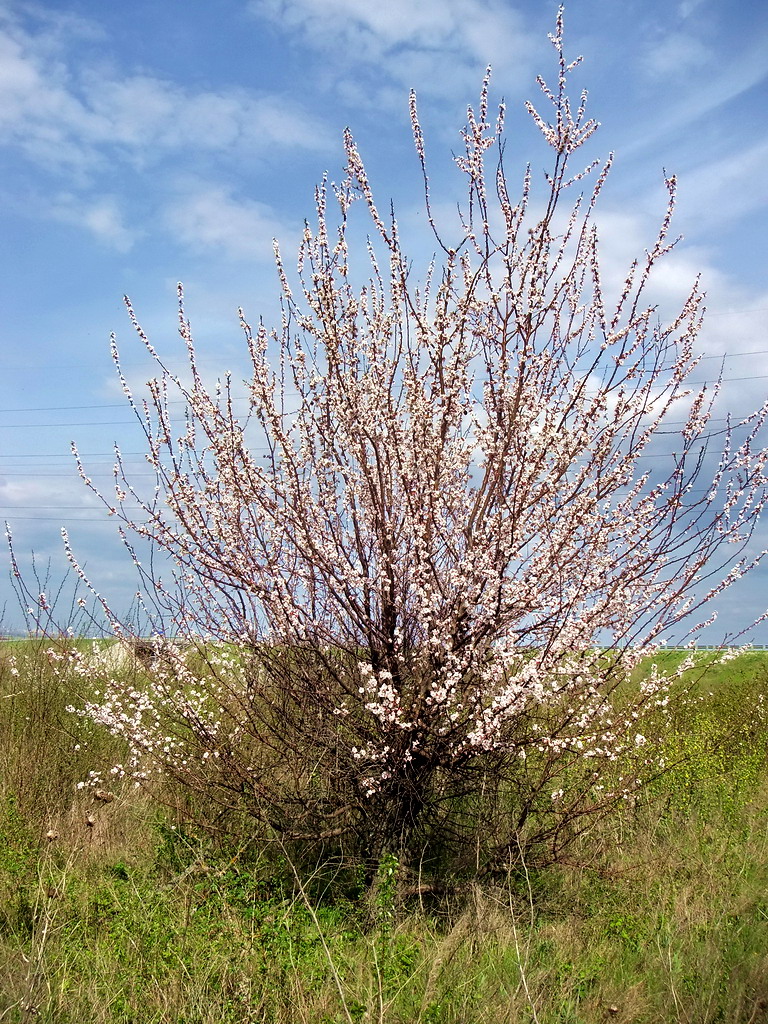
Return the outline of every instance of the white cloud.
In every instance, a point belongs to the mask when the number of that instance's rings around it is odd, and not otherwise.
[[[168,227],[182,243],[195,250],[215,249],[234,259],[253,258],[269,261],[273,258],[272,239],[277,237],[284,241],[289,231],[268,205],[257,201],[237,199],[227,189],[213,185],[197,185],[188,189],[167,208],[165,217]]]
[[[8,475],[0,476],[0,499],[5,515],[12,517],[14,510],[27,513],[31,516],[36,510],[38,514],[55,516],[59,509],[66,509],[67,516],[62,512],[62,518],[75,518],[74,513],[90,511],[103,507],[99,501],[80,479],[73,461],[61,467],[62,471],[53,481],[36,476],[27,477],[22,475],[12,478]]]
[[[53,13],[35,8],[24,20],[14,16],[0,0],[0,148],[20,153],[46,175],[44,186],[34,176],[26,176],[13,199],[16,206],[38,216],[76,225],[117,252],[127,252],[144,232],[133,227],[146,213],[147,202],[154,216],[159,198],[175,190],[173,181],[182,165],[187,173],[212,178],[219,166],[242,162],[244,153],[253,164],[285,159],[286,151],[326,149],[327,137],[294,99],[240,87],[224,86],[200,90],[148,73],[125,73],[118,67],[86,60],[73,44],[88,36],[89,23],[59,18]],[[248,257],[270,252],[271,238],[277,227],[267,208],[256,203],[238,204],[220,188],[182,197],[169,209],[168,222],[186,243]],[[137,194],[125,171],[151,179]]]
[[[235,87],[204,91],[190,89],[150,74],[126,74],[112,68],[85,69],[57,34],[41,29],[33,33],[12,20],[0,18],[0,142],[20,148],[34,162],[51,170],[68,167],[91,172],[115,159],[115,150],[132,161],[147,164],[176,151],[240,153],[243,149],[262,155],[277,147],[323,148],[324,142],[317,125],[292,100]]]
[[[694,345],[694,351],[705,357],[690,380],[715,382],[725,358],[723,387],[714,416],[723,417],[729,412],[735,419],[744,416],[763,405],[766,391],[766,369],[765,311],[768,307],[768,294],[748,290],[734,277],[724,272],[714,261],[717,253],[683,242],[659,261],[653,271],[643,305],[656,305],[661,323],[668,324],[677,315],[699,274],[707,311],[702,329]],[[633,258],[640,257],[653,242],[659,219],[639,212],[604,208],[597,215],[600,233],[601,273],[605,298],[610,307],[620,293],[626,273]]]
[[[246,150],[261,154],[271,147],[322,148],[323,143],[316,126],[291,103],[274,96],[258,96],[241,89],[194,93],[152,76],[136,76],[120,80],[93,76],[88,79],[90,109],[92,116],[89,133],[95,142],[113,143],[139,152],[143,160],[151,160],[152,156],[192,146],[204,150]]]
[[[127,252],[133,245],[140,233],[125,225],[122,213],[116,199],[110,196],[85,200],[71,193],[61,193],[50,206],[50,212],[55,219],[86,229],[100,242],[120,252]]]
[[[654,78],[671,79],[679,79],[711,63],[714,56],[711,50],[702,42],[686,31],[669,34],[654,44],[645,59],[645,71]]]
[[[682,0],[679,5],[678,10],[679,15],[684,18],[688,18],[707,2],[707,0]]]
[[[654,72],[664,91],[650,116],[643,122],[638,122],[633,129],[633,141],[622,148],[624,159],[639,151],[655,148],[662,137],[691,131],[727,105],[765,81],[768,76],[768,30],[756,31],[741,52],[716,53],[692,36],[685,41],[675,34],[667,44],[663,42],[646,56],[645,69]],[[674,88],[668,88],[669,79],[673,79]],[[678,69],[675,64],[676,59],[681,63]]]
[[[54,65],[45,66],[44,53],[30,54],[24,41],[0,30],[0,141],[16,145],[28,155],[47,165],[64,156],[67,136],[71,134],[73,126],[83,123],[83,109],[79,101],[67,92],[61,81],[61,69]]]
[[[362,3],[357,0],[250,0],[251,12],[303,37],[305,43],[318,52],[335,55],[332,64],[335,76],[343,82],[355,81],[357,69],[368,66],[403,87],[414,86],[427,93],[448,95],[478,87],[478,74],[488,62],[516,79],[531,68],[531,59],[541,49],[542,39],[529,36],[520,14],[508,4],[495,0],[390,0],[386,3]]]
[[[703,163],[694,171],[681,175],[680,200],[679,206],[681,219],[695,222],[698,232],[716,228],[746,214],[768,205],[768,181],[765,170],[768,159],[768,136],[736,152],[731,151],[720,160]]]

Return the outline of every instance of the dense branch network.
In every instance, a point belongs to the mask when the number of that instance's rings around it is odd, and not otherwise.
[[[709,420],[718,389],[689,385],[704,300],[697,281],[674,320],[662,326],[647,295],[655,266],[675,244],[670,235],[676,181],[667,179],[669,202],[654,245],[628,269],[619,298],[605,297],[594,212],[612,161],[572,171],[573,156],[596,130],[583,97],[572,111],[560,21],[552,38],[560,61],[557,88],[539,82],[552,119],[527,106],[553,157],[543,196],[534,200],[530,170],[515,201],[503,164],[504,106],[491,123],[486,76],[477,113],[470,108],[458,164],[468,182],[459,238],[450,245],[433,217],[416,97],[410,97],[414,142],[424,173],[427,214],[443,255],[414,286],[394,216],[381,214],[354,139],[345,134],[346,176],[339,186],[321,185],[316,192],[317,220],[300,242],[296,288],[276,246],[283,315],[276,331],[241,321],[252,364],[246,420],[235,415],[230,379],[211,392],[203,383],[180,291],[179,330],[188,352],[188,379],[166,368],[128,306],[135,328],[160,369],[143,403],[134,398],[113,351],[122,386],[143,427],[158,487],[147,499],[132,488],[118,452],[114,497],[103,497],[127,537],[143,538],[172,559],[176,575],[167,584],[145,570],[145,580],[164,632],[177,638],[140,697],[116,685],[89,713],[128,737],[136,756],[127,773],[143,771],[148,760],[189,781],[214,778],[222,803],[248,792],[256,813],[286,834],[334,835],[336,813],[366,833],[373,852],[412,835],[425,810],[455,797],[473,767],[520,781],[516,828],[521,827],[537,793],[574,810],[594,809],[658,769],[637,723],[665,703],[671,679],[658,672],[618,709],[613,695],[640,659],[671,633],[693,639],[708,620],[704,607],[750,567],[745,560],[717,559],[726,545],[746,546],[765,500],[766,454],[755,445],[767,407],[725,433],[721,459],[707,477]],[[353,205],[363,204],[371,223],[367,282],[359,288],[349,222]],[[667,472],[652,478],[642,464],[681,414],[685,416]],[[183,657],[183,639],[206,645],[206,672],[196,675]],[[623,756],[632,764],[613,786],[604,788],[601,765]],[[183,397],[188,413],[181,433],[168,408],[169,394]],[[565,196],[593,178],[593,185],[564,211]],[[309,781],[304,756],[323,771],[323,784]]]

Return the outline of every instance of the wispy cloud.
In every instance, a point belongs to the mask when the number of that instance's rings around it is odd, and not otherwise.
[[[90,121],[89,134],[96,142],[111,143],[141,153],[143,159],[192,146],[198,150],[260,153],[271,147],[323,148],[325,144],[316,124],[298,110],[294,102],[269,95],[255,95],[243,89],[195,92],[151,76],[136,76],[120,81],[90,74],[85,81],[88,88]]]
[[[667,81],[682,78],[710,64],[714,56],[711,49],[700,39],[698,39],[689,32],[680,31],[666,35],[649,48],[644,60],[644,70],[650,77]]]
[[[718,228],[756,210],[768,208],[768,181],[765,170],[768,159],[768,135],[754,144],[729,153],[719,160],[703,162],[696,168],[682,176],[681,185],[680,214],[683,221],[695,221],[698,231]]]
[[[359,82],[360,69],[374,68],[378,81],[377,96],[381,96],[381,78],[387,78],[401,87],[417,86],[421,92],[444,96],[476,88],[478,71],[490,62],[516,79],[530,69],[533,56],[541,50],[542,38],[530,36],[520,12],[500,0],[391,0],[386,3],[361,3],[357,0],[249,0],[250,12],[300,36],[315,52],[332,55],[331,72],[339,82]]]
[[[289,153],[325,150],[329,136],[295,98],[228,84],[203,89],[128,65],[126,70],[109,51],[100,59],[92,46],[98,39],[98,26],[82,19],[68,18],[31,5],[27,10],[0,0],[0,145],[13,167],[29,166],[34,173],[18,175],[4,186],[14,207],[39,221],[46,219],[74,225],[117,252],[128,252],[139,238],[168,226],[185,245],[213,248],[234,257],[252,257],[270,249],[270,240],[277,227],[268,208],[260,203],[238,203],[215,179],[231,180],[246,153],[251,170],[284,161]],[[178,188],[179,168],[215,184],[193,193]]]
[[[289,229],[277,216],[270,206],[258,201],[237,198],[231,191],[216,185],[197,184],[185,189],[167,208],[165,217],[168,228],[185,245],[196,251],[217,250],[234,259],[253,258],[271,261],[273,257],[272,239],[276,237],[285,239],[289,234]]]
[[[71,193],[64,192],[57,195],[48,208],[48,212],[57,220],[87,229],[99,242],[119,252],[126,252],[130,250],[140,233],[126,224],[118,200],[112,196],[95,197],[86,199]]]
[[[682,18],[686,18],[693,14],[700,8],[706,4],[707,0],[681,0],[678,6],[678,12]]]
[[[652,114],[634,126],[634,141],[622,149],[625,157],[639,151],[655,148],[661,138],[698,130],[718,112],[737,99],[768,80],[768,24],[756,27],[754,34],[739,50],[730,52],[727,60],[723,60],[723,49],[716,50],[694,32],[675,32],[663,38],[654,38],[648,42],[642,66],[647,77],[653,80],[660,90]]]
[[[145,166],[177,151],[234,154],[246,148],[253,154],[264,154],[275,148],[322,149],[325,139],[316,122],[304,113],[296,102],[280,96],[238,88],[199,91],[150,74],[133,74],[105,66],[88,68],[56,26],[35,24],[34,29],[0,11],[0,143],[16,147],[35,163],[55,173],[64,167],[92,173],[118,158]]]

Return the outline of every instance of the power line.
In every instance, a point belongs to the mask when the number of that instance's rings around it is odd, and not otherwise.
[[[27,423],[0,424],[0,430],[7,429],[56,428],[106,426],[119,427],[134,426],[139,422],[135,419],[119,421],[81,421],[69,422]],[[753,375],[742,377],[717,379],[721,383],[744,382],[749,381],[768,380],[768,374],[763,375]],[[715,379],[700,379],[696,380],[684,381],[683,384],[692,386],[711,385],[717,383]],[[0,410],[0,413],[13,411],[18,412],[39,410]],[[90,407],[80,407],[86,409]]]
[[[117,525],[120,521],[108,516],[98,517],[35,516],[24,516],[2,515],[2,522],[33,522],[46,521],[55,522],[60,524],[83,523],[99,523],[103,525]],[[150,521],[145,520],[143,521],[135,521],[135,525],[149,525]]]
[[[39,453],[19,454],[10,453],[6,455],[0,456],[4,459],[9,458],[21,459],[34,458],[62,458],[73,459],[71,450],[66,452],[43,454]],[[82,458],[106,458],[114,460],[115,456],[115,452],[78,452]],[[141,452],[120,452],[121,458],[132,457],[145,457],[147,453],[143,451]]]
[[[35,479],[80,479],[77,471],[73,468],[72,472],[39,472],[31,466],[28,470],[5,470],[0,467],[0,477],[20,477],[27,478],[33,475]],[[131,479],[145,478],[150,479],[155,477],[154,473],[129,470]],[[93,477],[107,474],[112,477],[111,470],[104,469],[100,470],[89,467],[89,475]]]
[[[137,421],[135,420],[125,420],[123,421],[81,421],[61,423],[62,422],[51,422],[0,424],[0,430],[7,429],[21,429],[57,427],[55,428],[73,427],[114,426],[118,427],[135,426]]]
[[[755,308],[743,310],[734,310],[712,311],[707,310],[704,317],[721,316],[744,315],[753,313],[768,312],[768,307],[761,307],[759,308]]]
[[[116,403],[85,405],[72,405],[56,406],[34,407],[23,407],[0,409],[0,413],[38,412],[45,411],[76,411],[102,409],[125,408],[126,402],[121,403]],[[184,400],[173,400],[173,404],[182,403],[182,405]]]
[[[15,510],[34,510],[43,511],[48,510],[55,511],[62,510],[75,511],[79,510],[86,511],[94,511],[99,509],[93,506],[73,505],[22,505],[4,506],[0,505],[0,511],[4,508]],[[124,510],[129,511],[137,511],[143,506],[136,506],[132,508],[127,506],[123,506]]]
[[[83,405],[20,407],[0,409],[0,414],[10,414],[36,412],[61,411],[79,411],[109,409],[120,409],[125,410],[128,404],[127,398],[124,402],[114,403]],[[188,406],[189,402],[185,399],[168,399],[165,404],[170,405]],[[247,395],[240,396],[230,396],[226,401],[237,402],[250,401]],[[293,397],[299,393],[291,389],[286,389],[284,393]],[[136,404],[140,406],[143,400],[137,395],[138,400]]]
[[[12,407],[0,409],[0,415],[5,414],[57,411],[80,411],[110,409],[126,409],[126,402],[80,405],[72,405],[25,407]],[[768,349],[726,353],[703,354],[697,358],[701,360],[717,359],[722,361],[749,356],[768,355]],[[124,421],[91,422],[63,424],[24,424],[29,427],[50,426],[125,425],[136,421]],[[767,308],[744,311],[726,311],[719,313],[708,313],[707,316],[720,316],[735,315],[742,312],[768,312]],[[724,378],[724,382],[735,382],[747,380],[767,379],[768,375],[756,377],[752,376],[744,378]],[[188,402],[183,399],[169,399],[166,404],[187,406]],[[231,402],[249,401],[248,396],[232,396]],[[707,381],[688,381],[692,384],[707,383]],[[296,394],[292,390],[290,394]]]
[[[0,522],[55,522],[59,524],[94,523],[104,525],[125,527],[127,525],[122,519],[107,515],[106,512],[100,516],[71,516],[49,515],[21,515],[5,514],[0,511]],[[131,524],[137,526],[147,526],[152,524],[153,520],[130,520]],[[711,488],[692,488],[687,494],[700,494],[708,492]],[[15,508],[33,509],[37,506],[15,506]],[[55,509],[55,506],[39,506],[44,510]],[[126,512],[141,511],[141,507],[134,509],[126,509]],[[62,508],[74,509],[78,506],[62,506]]]

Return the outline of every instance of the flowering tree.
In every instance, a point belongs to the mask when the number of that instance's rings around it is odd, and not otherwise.
[[[696,612],[750,566],[717,557],[724,545],[746,544],[765,500],[766,452],[754,450],[766,408],[727,432],[717,470],[703,482],[709,416],[717,390],[688,388],[703,305],[697,282],[672,323],[662,327],[646,297],[654,268],[668,251],[676,181],[666,180],[670,200],[654,246],[628,268],[622,292],[609,301],[602,287],[598,233],[592,216],[612,161],[574,172],[571,160],[598,125],[569,103],[561,17],[552,39],[560,62],[556,87],[540,82],[550,115],[527,105],[553,156],[543,196],[535,197],[530,172],[513,200],[503,163],[504,107],[489,121],[488,80],[463,132],[464,152],[456,161],[468,183],[459,239],[444,241],[432,216],[423,139],[413,95],[411,113],[416,150],[424,171],[426,210],[442,254],[414,284],[393,217],[381,214],[353,138],[345,134],[346,176],[341,185],[317,189],[317,226],[306,228],[299,251],[297,288],[276,247],[284,315],[277,331],[242,323],[253,367],[246,419],[235,415],[229,378],[211,393],[198,370],[190,328],[180,302],[180,332],[188,351],[190,376],[185,382],[164,366],[128,305],[135,328],[159,367],[144,403],[134,399],[112,348],[124,390],[142,423],[158,485],[148,499],[133,490],[118,451],[114,496],[103,496],[132,550],[136,536],[171,556],[176,573],[166,583],[144,568],[144,592],[173,642],[156,637],[152,670],[126,685],[104,668],[104,696],[82,710],[127,737],[133,758],[117,772],[140,778],[160,769],[226,806],[242,806],[284,839],[331,839],[374,862],[385,851],[418,853],[436,835],[466,842],[484,813],[494,814],[493,840],[483,846],[485,860],[540,842],[555,854],[583,822],[660,769],[641,722],[666,704],[671,678],[657,670],[640,686],[629,683],[629,672],[670,633],[692,639],[709,619]],[[354,203],[362,203],[372,224],[368,283],[356,288],[347,218]],[[656,477],[638,467],[683,415],[668,472]],[[182,428],[172,422],[168,395],[182,396],[188,410]],[[594,182],[564,211],[566,188]]]

